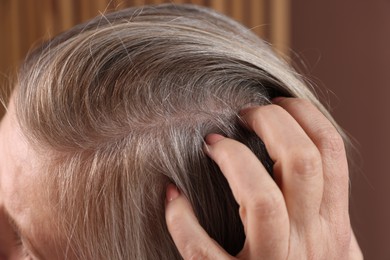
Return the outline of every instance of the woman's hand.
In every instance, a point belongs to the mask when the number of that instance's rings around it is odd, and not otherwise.
[[[243,249],[235,258],[243,259],[364,259],[351,229],[348,208],[349,184],[348,167],[343,140],[330,122],[309,101],[293,98],[277,98],[276,104],[248,109],[242,115],[248,125],[264,142],[271,158],[274,162],[274,182],[261,163],[247,147],[237,141],[215,134],[208,135],[206,139],[208,155],[217,163],[228,181],[234,196],[240,207],[240,215],[245,228],[246,240]],[[167,190],[166,222],[175,243],[184,259],[233,259],[215,241],[211,239],[199,224],[188,200],[171,184]]]

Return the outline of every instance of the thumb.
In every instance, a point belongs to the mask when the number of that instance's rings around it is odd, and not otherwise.
[[[227,254],[206,232],[201,226],[198,221],[189,202],[185,197],[173,184],[169,184],[166,193],[166,209],[165,214],[167,226],[175,244],[177,247],[181,255],[185,259],[214,259],[219,260],[232,259],[232,257]]]

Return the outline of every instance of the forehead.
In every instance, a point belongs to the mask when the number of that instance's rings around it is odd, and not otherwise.
[[[35,223],[40,222],[42,215],[39,190],[37,182],[39,178],[39,172],[36,157],[33,150],[23,136],[17,122],[13,102],[11,101],[6,114],[1,122],[0,129],[0,197],[1,199],[0,204],[8,211],[9,215],[13,218],[20,228],[22,232],[30,237],[36,237],[41,236],[43,230],[37,230]]]
[[[0,191],[3,202],[9,213],[22,224],[27,221],[28,212],[30,208],[32,198],[30,192],[32,189],[33,182],[32,173],[32,167],[31,152],[27,143],[24,139],[17,124],[15,116],[14,106],[12,102],[10,102],[8,110],[1,123],[0,130]]]
[[[16,183],[24,185],[28,183],[29,178],[24,178],[23,174],[27,173],[29,168],[32,168],[28,159],[30,151],[26,142],[22,136],[16,121],[13,103],[11,101],[8,110],[1,123],[0,132],[0,158],[1,162],[0,167],[0,183],[3,196],[12,194],[17,191],[19,185],[15,186]],[[14,200],[16,196],[12,196],[8,199]]]
[[[1,123],[0,130],[0,168],[0,183],[2,190],[7,191],[11,190],[15,192],[19,185],[4,185],[7,184],[19,184],[25,187],[32,178],[34,162],[34,157],[32,149],[29,146],[26,140],[23,136],[17,122],[13,102],[11,101],[9,105],[8,110]]]

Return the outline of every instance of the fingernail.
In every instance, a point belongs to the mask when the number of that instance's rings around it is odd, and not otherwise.
[[[276,97],[272,99],[272,103],[276,104],[279,103],[285,99],[285,97]]]
[[[166,198],[167,202],[170,202],[174,200],[180,196],[180,193],[178,189],[175,185],[170,183],[171,184],[168,184],[166,191]]]
[[[208,145],[212,145],[224,139],[225,139],[225,137],[219,134],[211,133],[213,134],[208,134],[205,139],[206,144]]]

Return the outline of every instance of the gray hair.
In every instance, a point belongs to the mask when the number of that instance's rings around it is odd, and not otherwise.
[[[102,16],[77,26],[45,43],[31,52],[20,69],[16,100],[17,116],[24,133],[37,150],[46,151],[42,163],[46,168],[42,181],[56,228],[61,237],[56,238],[68,258],[83,259],[181,259],[166,227],[164,215],[165,187],[170,182],[175,183],[190,201],[201,224],[209,234],[231,254],[237,254],[243,246],[245,235],[238,213],[238,206],[225,179],[216,165],[205,154],[202,149],[204,138],[208,133],[219,133],[243,142],[254,152],[272,175],[272,164],[260,139],[244,126],[238,112],[248,106],[269,104],[272,98],[281,95],[309,99],[335,124],[332,118],[290,66],[275,55],[270,46],[247,29],[228,18],[209,9],[190,5],[173,5],[169,4],[127,9]]]

